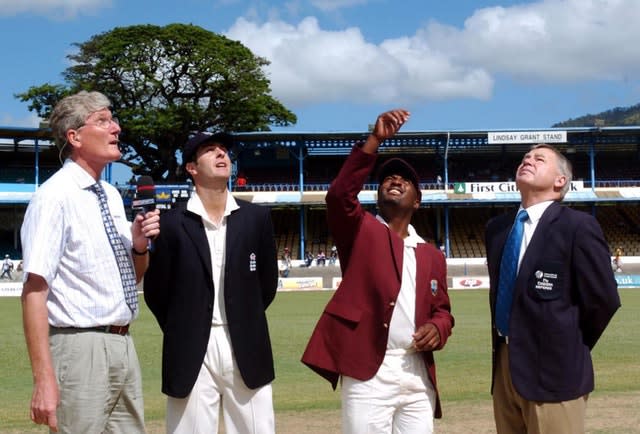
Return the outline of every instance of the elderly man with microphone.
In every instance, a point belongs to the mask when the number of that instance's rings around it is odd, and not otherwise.
[[[88,433],[111,432],[144,433],[144,412],[140,368],[129,328],[138,315],[137,285],[148,266],[147,241],[159,234],[159,210],[136,215],[132,223],[127,221],[121,196],[115,188],[99,178],[106,165],[121,158],[119,143],[120,126],[111,113],[109,100],[101,93],[83,91],[64,98],[55,107],[50,118],[51,128],[62,159],[66,158],[63,167],[41,186],[33,196],[26,212],[21,232],[24,260],[24,284],[22,298],[24,331],[33,374],[34,384],[31,406],[31,418],[35,423],[48,425],[51,430],[66,433]]]

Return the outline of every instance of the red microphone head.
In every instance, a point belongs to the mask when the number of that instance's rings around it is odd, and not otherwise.
[[[153,180],[150,176],[144,175],[146,176],[140,176],[136,184],[136,193],[135,198],[132,202],[132,208],[137,211],[145,213],[155,209],[155,186]]]

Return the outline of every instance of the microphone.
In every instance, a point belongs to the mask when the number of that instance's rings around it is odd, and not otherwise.
[[[135,197],[132,203],[132,209],[135,214],[141,213],[146,214],[147,212],[155,210],[156,206],[155,199],[155,187],[153,179],[149,176],[140,176],[137,182]]]

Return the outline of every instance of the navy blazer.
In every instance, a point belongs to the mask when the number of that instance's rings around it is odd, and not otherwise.
[[[371,379],[380,367],[385,355],[391,318],[401,285],[404,242],[398,235],[362,208],[357,196],[376,163],[376,154],[366,154],[356,146],[331,186],[326,197],[329,225],[338,249],[343,277],[338,288],[326,306],[313,332],[302,358],[302,362],[336,386],[340,375],[345,375],[361,380]],[[454,324],[447,290],[445,257],[434,246],[420,242],[416,250],[416,292],[415,323],[416,329],[426,323],[435,324],[440,336],[440,349],[445,345]],[[422,351],[421,355],[436,393],[435,418],[441,417],[441,408],[436,379],[436,367],[432,351]]]
[[[609,249],[597,220],[589,214],[571,209],[555,201],[544,212],[523,257],[515,284],[510,323],[509,350],[509,366],[513,385],[520,395],[529,401],[552,402],[571,400],[587,394],[594,389],[594,374],[590,351],[601,336],[613,315],[620,306],[617,284],[612,271]],[[497,334],[494,320],[496,296],[502,252],[507,237],[515,218],[515,211],[496,217],[488,222],[486,232],[487,261],[490,280],[490,300],[493,352],[492,389],[495,372]]]
[[[191,392],[205,357],[212,321],[214,291],[211,264],[211,256],[201,216],[186,210],[186,204],[181,205],[161,215],[160,234],[155,241],[149,267],[144,277],[144,298],[163,331],[162,378],[162,392],[173,397],[184,398]],[[224,270],[224,300],[231,344],[240,373],[247,387],[254,389],[269,383],[274,379],[274,364],[265,311],[275,297],[278,277],[276,252],[270,209],[236,199],[239,207],[227,217],[226,252]]]

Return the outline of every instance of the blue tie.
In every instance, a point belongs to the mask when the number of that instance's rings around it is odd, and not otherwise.
[[[138,302],[135,275],[131,261],[122,241],[109,210],[105,191],[100,183],[96,183],[88,188],[97,195],[104,227],[117,262],[124,292],[125,300],[131,311],[135,313],[138,306]]]
[[[501,261],[495,315],[495,322],[499,333],[505,337],[509,335],[509,321],[512,303],[514,286],[517,274],[518,264],[523,235],[524,223],[528,218],[528,214],[525,210],[521,210],[516,217],[515,222],[506,241]]]

